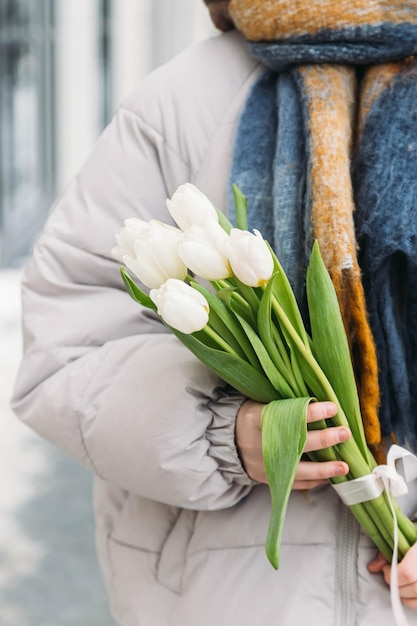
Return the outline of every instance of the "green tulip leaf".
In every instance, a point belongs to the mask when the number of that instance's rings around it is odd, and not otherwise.
[[[236,220],[236,225],[238,229],[244,230],[248,230],[247,211],[247,201],[245,196],[240,190],[236,184],[232,184],[232,189],[234,200]]]
[[[126,289],[130,296],[138,303],[142,305],[155,311],[158,310],[156,306],[149,296],[149,295],[142,291],[127,273],[124,267],[121,267],[120,270]]]
[[[191,285],[207,299],[210,309],[210,323],[218,334],[243,358],[248,360],[257,369],[261,370],[260,364],[255,352],[242,329],[240,324],[233,313],[224,303],[221,299],[197,282],[192,281]]]
[[[216,208],[216,210],[219,222],[220,225],[228,235],[233,227],[231,223],[224,214],[223,212]]]
[[[256,316],[253,310],[247,302],[238,291],[236,287],[230,288],[222,288],[217,292],[217,296],[230,310],[244,318],[250,325],[256,325]]]
[[[272,360],[279,371],[287,380],[294,392],[290,397],[294,396],[307,395],[305,392],[305,386],[301,384],[297,377],[299,371],[298,366],[295,372],[292,361],[290,347],[283,339],[281,329],[273,323],[271,314],[272,310],[272,297],[275,281],[278,275],[274,275],[269,281],[262,296],[258,312],[257,323],[259,335],[264,344],[267,348]]]
[[[227,307],[231,309],[232,298],[233,294],[237,291],[235,287],[224,287],[226,288],[222,288],[217,291],[217,297],[222,300]]]
[[[272,510],[265,546],[268,558],[274,568],[278,570],[280,559],[280,547],[283,528],[288,501],[297,468],[304,450],[307,434],[306,411],[312,398],[294,398],[286,400],[280,400],[269,403],[263,408],[261,421],[262,435],[262,451],[271,498]]]
[[[285,313],[292,325],[304,344],[307,346],[310,342],[293,290],[284,270],[273,252],[272,247],[270,249],[274,259],[275,271],[273,279],[273,295]]]
[[[216,349],[203,343],[200,332],[199,339],[193,335],[184,334],[169,326],[170,329],[194,355],[223,380],[247,397],[262,403],[266,403],[277,398],[277,393],[265,375],[251,365],[246,361],[237,356],[219,349]]]
[[[336,293],[328,271],[321,257],[319,246],[317,240],[314,244],[307,273],[307,294],[314,350],[318,363],[327,377],[337,396],[344,413],[349,417],[349,422],[354,438],[360,447],[364,458],[368,458],[367,448],[361,415],[356,383],[351,358],[350,351]]]
[[[259,306],[260,300],[262,293],[259,288],[251,287],[242,283],[235,275],[230,279],[236,286],[237,292],[239,293],[252,309],[256,316]]]
[[[249,324],[242,318],[238,317],[238,318],[242,326],[257,355],[265,374],[279,394],[280,398],[290,398],[294,396],[293,390],[285,378],[275,366],[266,348],[257,334]]]

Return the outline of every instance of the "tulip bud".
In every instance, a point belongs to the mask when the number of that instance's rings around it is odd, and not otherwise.
[[[152,289],[150,292],[150,297],[157,307],[158,313],[169,326],[183,333],[188,334],[201,330],[206,326],[209,318],[209,306],[205,297],[199,292],[187,284],[174,278],[170,278],[158,289]]]
[[[270,251],[260,232],[254,229],[254,234],[248,231],[240,230],[235,228],[231,230],[229,241],[229,259],[234,275],[244,284],[252,287],[256,287],[268,282],[272,275],[274,268],[274,262]]]
[[[207,197],[196,187],[189,182],[180,186],[170,199],[166,201],[168,210],[176,223],[182,230],[188,229],[195,221],[204,219],[208,217],[212,217],[218,221],[217,211]]]
[[[223,229],[215,219],[209,217],[202,221],[195,222],[191,227],[184,231],[183,238],[177,249],[182,260],[192,272],[201,278],[209,280],[220,280],[228,277],[232,274],[227,252],[228,241],[229,237]]]
[[[126,226],[116,238],[119,245],[112,250],[115,257],[122,260],[144,285],[150,288],[158,288],[170,278],[184,279],[188,271],[178,254],[178,245],[182,238],[182,232],[176,228],[155,220],[145,222],[135,218],[125,221]]]
[[[127,256],[131,258],[135,258],[134,245],[136,240],[144,230],[148,228],[148,223],[138,218],[129,218],[124,221],[124,227],[120,232],[115,235],[117,246],[113,247],[111,251],[112,255],[120,262],[124,262],[124,257]]]

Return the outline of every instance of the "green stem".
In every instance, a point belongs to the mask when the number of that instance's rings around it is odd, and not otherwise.
[[[417,541],[417,526],[404,514],[395,500],[394,501],[394,508],[396,512],[398,522],[398,526],[406,538],[410,546],[414,545]]]
[[[314,373],[316,378],[319,382],[328,399],[340,406],[335,393],[313,355],[311,351],[310,346],[305,344],[299,336],[279,303],[273,295],[272,300],[272,305],[276,314],[298,350],[311,369]],[[345,417],[346,421],[339,424],[340,425],[349,426]]]
[[[230,296],[237,304],[241,314],[247,319],[251,322],[254,327],[256,326],[256,316],[254,310],[247,300],[237,291],[236,284],[231,282],[226,279],[216,281],[212,281],[211,284],[216,290],[218,292],[222,290],[230,290]],[[243,311],[246,312],[247,315],[244,315]]]
[[[288,382],[294,391],[296,397],[305,397],[310,395],[303,380],[300,379],[296,374],[285,346],[279,329],[272,323],[272,336],[282,362],[282,369],[285,371]]]
[[[291,365],[289,356],[284,344],[281,334],[278,328],[272,323],[272,335],[277,348],[286,369],[291,370]],[[303,395],[308,395],[307,393]]]
[[[367,506],[371,501],[364,503],[353,505],[349,507],[355,517],[363,529],[388,561],[390,562],[392,558],[392,528],[391,531],[391,535],[387,537],[385,532],[381,532],[381,528],[376,523],[372,507]]]
[[[349,427],[348,421],[341,407],[337,397],[327,378],[324,374],[312,353],[309,344],[306,345],[299,336],[281,306],[274,296],[272,298],[272,305],[279,319],[282,323],[297,349],[314,374],[316,379],[319,383],[325,397],[321,398],[334,402],[338,408],[337,415],[332,418],[335,424],[342,426]],[[312,389],[315,394],[318,389]]]
[[[207,324],[202,330],[202,331],[215,341],[219,347],[221,347],[223,351],[227,352],[235,356],[239,357],[236,351],[225,341],[223,339],[216,331]]]
[[[231,295],[232,300],[235,300],[236,303],[245,310],[249,317],[251,321],[253,326],[256,327],[256,317],[252,308],[244,298],[237,292],[233,292]]]
[[[260,299],[254,288],[248,286],[243,283],[235,276],[233,276],[233,282],[235,286],[239,291],[243,297],[249,304],[256,315],[259,307],[259,301]]]

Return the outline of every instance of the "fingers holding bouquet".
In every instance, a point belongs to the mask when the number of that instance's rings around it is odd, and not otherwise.
[[[404,605],[417,610],[417,543],[409,549],[409,550],[401,562],[397,567],[397,574],[399,595]],[[380,552],[367,566],[370,572],[375,574],[382,573],[387,584],[392,585],[392,567]]]
[[[300,490],[310,489],[326,483],[331,477],[346,475],[349,470],[347,463],[340,461],[323,461],[317,462],[309,460],[301,460],[296,471],[293,489]],[[343,427],[332,427],[308,431],[304,452],[311,452],[327,448],[338,444],[348,440],[351,436],[350,429]],[[309,405],[307,412],[307,423],[312,424],[322,421],[335,415],[337,410],[336,405],[330,402],[314,402]]]
[[[244,403],[239,411],[236,424],[236,441],[240,457],[245,470],[252,479],[260,482],[267,483],[267,479],[264,464],[262,449],[261,416],[264,404],[249,400]],[[335,476],[346,475],[349,470],[348,464],[341,461],[316,462],[308,460],[300,460],[293,485],[293,489],[300,490],[310,489],[327,483],[328,479]],[[310,452],[334,446],[349,439],[351,435],[350,431],[345,427],[332,427],[308,431],[304,452]],[[330,402],[314,402],[309,405],[307,411],[307,423],[313,424],[334,416],[336,412],[336,406]]]

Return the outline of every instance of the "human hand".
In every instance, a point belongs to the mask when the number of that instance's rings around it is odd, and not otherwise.
[[[397,567],[397,571],[399,594],[404,604],[410,608],[417,610],[417,543],[408,550],[408,551]],[[376,558],[371,561],[368,565],[368,570],[372,573],[382,573],[387,584],[391,584],[392,567],[380,552]]]
[[[235,435],[238,451],[245,470],[252,479],[267,484],[267,479],[262,454],[261,413],[264,405],[253,401],[249,400],[242,405],[237,415]],[[326,483],[329,478],[347,474],[349,470],[348,465],[344,462],[335,461],[323,462],[301,461],[298,466],[293,485],[293,489],[302,490],[310,489]],[[310,431],[307,434],[307,439],[304,452],[310,452],[326,448],[345,441],[351,437],[350,430],[344,427],[332,427],[326,429]],[[307,423],[315,422],[334,416],[336,412],[336,405],[330,402],[311,402],[307,411]]]

